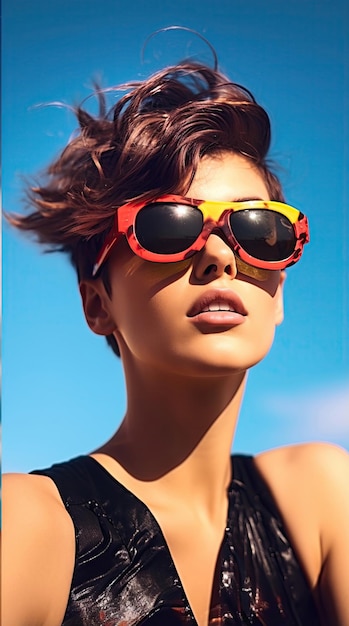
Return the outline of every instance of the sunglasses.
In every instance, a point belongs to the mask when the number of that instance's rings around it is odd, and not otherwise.
[[[189,258],[202,249],[211,233],[220,230],[237,257],[251,266],[263,269],[282,270],[298,261],[302,253],[304,244],[309,241],[308,219],[297,209],[281,202],[274,201],[252,200],[229,202],[196,200],[175,195],[165,195],[151,201],[130,202],[117,208],[113,226],[100,251],[93,269],[93,277],[96,275],[112,249],[121,236],[125,236],[132,251],[144,260],[162,263],[178,262]]]

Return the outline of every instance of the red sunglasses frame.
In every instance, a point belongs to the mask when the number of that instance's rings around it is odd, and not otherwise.
[[[211,201],[199,200],[171,194],[161,196],[153,200],[148,199],[137,202],[131,201],[117,208],[112,228],[108,234],[98,255],[91,275],[95,277],[102,265],[121,236],[125,236],[132,251],[138,256],[146,260],[154,262],[177,262],[189,258],[202,249],[212,231],[218,229],[223,232],[234,252],[242,260],[252,266],[262,269],[281,270],[292,265],[298,261],[302,253],[305,243],[309,242],[309,232],[308,221],[305,215],[295,208],[287,204],[275,201],[251,200],[235,202]],[[202,229],[194,243],[186,250],[172,254],[154,253],[143,248],[136,237],[134,226],[136,217],[139,211],[149,204],[157,203],[170,202],[198,208],[203,213],[204,219]],[[235,238],[228,219],[230,212],[256,208],[272,210],[285,216],[293,226],[295,238],[295,248],[291,255],[286,259],[279,261],[263,261],[248,254],[241,246]],[[219,219],[212,219],[212,213],[219,214]]]

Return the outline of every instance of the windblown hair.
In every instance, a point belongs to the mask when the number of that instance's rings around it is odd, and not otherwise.
[[[283,200],[281,185],[266,161],[270,143],[270,122],[267,114],[247,89],[230,81],[221,73],[204,65],[184,61],[178,65],[164,69],[144,81],[128,83],[114,89],[126,92],[109,111],[106,106],[106,94],[113,90],[95,90],[99,103],[99,114],[93,117],[80,105],[75,110],[79,125],[79,133],[47,169],[42,184],[29,188],[27,195],[28,206],[35,208],[29,215],[10,215],[10,222],[21,230],[34,233],[39,243],[45,244],[47,249],[66,252],[76,269],[79,279],[90,278],[96,255],[107,233],[111,228],[117,207],[131,200],[152,198],[165,193],[185,194],[195,174],[199,161],[203,156],[229,150],[244,156],[253,162],[263,177],[271,199]],[[119,354],[115,339],[111,336],[107,338],[115,353]],[[107,267],[102,267],[102,276],[108,288]]]

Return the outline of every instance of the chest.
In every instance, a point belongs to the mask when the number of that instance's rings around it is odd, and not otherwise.
[[[176,522],[176,518],[164,520],[159,519],[163,534],[187,599],[187,603],[190,607],[198,626],[207,626],[212,616],[219,603],[221,556],[222,544],[224,540],[225,520],[217,528],[199,521],[195,522],[189,516]]]
[[[74,520],[77,540],[77,560],[64,625],[85,626],[95,623],[101,625],[146,626],[186,624],[190,626],[213,624],[235,625],[248,623],[258,625],[269,623],[291,626],[311,623],[315,626],[318,622],[309,589],[289,543],[278,520],[256,505],[256,499],[251,503],[245,490],[238,485],[229,494],[230,505],[224,535],[204,533],[201,528],[185,528],[166,537],[152,514],[140,501],[121,490],[113,501],[109,499],[102,504],[92,500],[82,503],[70,503],[69,511]],[[178,510],[178,527],[181,525],[181,512]]]

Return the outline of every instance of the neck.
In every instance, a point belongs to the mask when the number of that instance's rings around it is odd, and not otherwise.
[[[146,482],[160,480],[174,491],[177,485],[186,492],[204,500],[212,499],[212,493],[221,495],[226,488],[231,478],[230,452],[243,393],[246,375],[242,373],[226,376],[201,379],[177,376],[172,373],[168,376],[138,367],[137,373],[126,377],[129,402],[125,418],[121,426],[109,443],[100,450],[116,459],[126,472],[136,480]]]

